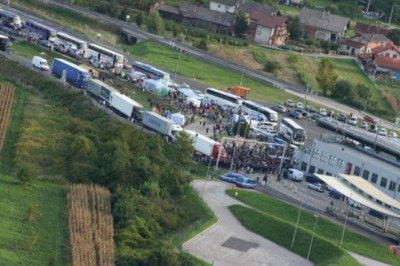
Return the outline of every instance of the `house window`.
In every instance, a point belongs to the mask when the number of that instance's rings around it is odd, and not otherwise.
[[[385,57],[390,57],[390,54],[389,53],[385,53]]]
[[[396,187],[396,182],[392,181],[390,181],[389,188],[391,191],[394,191]]]
[[[309,173],[312,174],[315,172],[315,166],[314,165],[310,165]]]
[[[313,158],[318,159],[319,158],[320,152],[317,148],[316,150],[314,150]]]
[[[397,58],[397,55],[395,54],[393,54],[393,58]]]
[[[329,163],[330,165],[334,165],[336,163],[336,159],[337,159],[335,156],[331,155],[329,159]]]
[[[338,161],[337,165],[340,167],[342,167],[344,163],[344,160],[340,159],[338,159]]]
[[[318,169],[318,173],[317,171],[318,174],[323,174],[324,170],[323,172],[323,169]]]
[[[323,152],[322,151],[321,160],[322,162],[326,162],[328,155],[327,153]]]
[[[332,176],[332,173],[328,172],[326,172],[327,177],[328,176]]]
[[[387,184],[387,178],[383,177],[381,179],[380,186],[386,188]]]
[[[355,166],[354,173],[353,175],[358,176],[360,176],[361,168],[357,166]]]
[[[371,182],[375,184],[376,184],[378,176],[377,174],[373,173],[372,175]]]
[[[368,180],[369,175],[369,171],[365,170],[363,172],[363,178],[366,180]]]
[[[345,170],[345,174],[346,174],[350,175],[352,170],[352,165],[353,167],[352,163],[347,163],[346,169]]]
[[[307,167],[307,163],[306,162],[302,162],[301,166],[301,170],[304,171],[306,171]]]

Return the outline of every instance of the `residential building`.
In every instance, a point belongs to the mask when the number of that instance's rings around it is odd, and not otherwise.
[[[328,12],[307,8],[302,8],[300,15],[300,21],[303,27],[306,37],[316,40],[320,40],[334,42],[336,42],[344,35],[350,24],[350,20],[349,18],[331,14]]]
[[[286,43],[286,39],[288,31],[288,25],[286,17],[264,13],[256,10],[252,10],[249,16],[250,21],[248,30],[247,34],[247,38],[255,41],[262,44],[278,46]]]
[[[324,136],[319,139],[315,139],[311,149],[306,149],[302,148],[296,149],[293,157],[294,167],[303,171],[310,173],[315,173],[328,175],[337,177],[341,174],[355,175],[368,181],[386,194],[398,200],[400,199],[400,176],[399,172],[400,168],[400,163],[387,157],[375,153],[369,149],[364,148],[351,141],[345,140],[345,137]],[[396,138],[392,141],[398,141]]]
[[[241,1],[237,9],[237,11],[243,10],[243,11],[249,15],[253,11],[257,11],[265,14],[274,15],[278,15],[280,16],[281,14],[279,10],[271,6],[255,2],[249,2]]]
[[[239,1],[237,0],[211,0],[210,3],[210,10],[212,10],[225,13],[232,13],[232,14],[236,13],[236,8],[238,7],[239,3]]]
[[[350,38],[342,38],[339,40],[340,48],[340,53],[349,55],[353,55],[357,56],[364,53],[371,53],[371,50],[375,48],[380,46],[389,45],[393,42],[384,35],[383,34],[367,33],[362,33],[359,35],[357,35]]]
[[[400,68],[400,49],[392,43],[388,43],[371,49],[369,53],[359,54],[358,59],[364,66],[364,71],[369,74],[374,75],[380,74],[389,75],[399,72]]]
[[[377,25],[367,24],[359,22],[357,22],[355,26],[353,32],[354,30],[355,34],[359,36],[365,34],[381,34],[387,37],[387,36],[392,30],[393,29],[384,28]]]

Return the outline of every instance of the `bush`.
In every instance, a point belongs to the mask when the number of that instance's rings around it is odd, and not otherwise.
[[[200,41],[193,44],[194,47],[207,51],[208,51],[207,41],[205,39],[201,39]]]
[[[280,70],[281,70],[282,67],[280,63],[276,61],[268,60],[267,60],[264,65],[264,69],[267,73],[268,72],[275,74]]]

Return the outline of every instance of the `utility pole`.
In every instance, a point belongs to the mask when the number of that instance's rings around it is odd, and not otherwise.
[[[398,1],[394,1],[392,6],[390,15],[388,24],[390,28],[391,24],[391,22],[394,9],[395,6],[397,6],[396,2]]]

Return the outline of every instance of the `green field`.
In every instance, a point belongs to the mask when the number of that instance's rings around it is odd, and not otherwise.
[[[61,185],[46,183],[45,182],[35,183],[32,187],[26,188],[21,187],[14,177],[0,175],[0,218],[0,257],[1,265],[64,265],[68,264],[69,258],[69,244],[66,221],[66,217],[64,213],[65,190]]]
[[[241,190],[236,198],[246,204],[256,209],[254,210],[238,210],[235,214],[239,220],[243,221],[251,230],[269,238],[283,246],[290,247],[293,234],[299,211],[298,208],[271,197],[264,194]],[[388,247],[377,243],[365,237],[350,230],[346,229],[343,242],[343,249],[393,265],[400,265],[400,261],[389,251]],[[335,251],[340,242],[343,226],[331,222],[325,218],[319,217],[316,234],[319,238],[330,242],[331,246],[319,253],[328,253]],[[256,210],[260,211],[263,215],[287,222],[280,225],[273,225],[277,227],[272,232],[266,231],[262,223],[257,223],[256,220],[247,222],[246,217],[255,217],[258,212]],[[303,210],[299,223],[299,228],[310,232],[315,224],[315,218],[313,214],[307,211]],[[321,262],[322,258],[316,257],[315,262],[321,265],[329,265]],[[302,241],[309,243],[306,233]],[[226,192],[233,197],[234,193],[231,189]],[[302,246],[302,244],[296,241],[294,246]],[[299,254],[303,254],[304,251],[298,249]],[[325,256],[322,254],[318,254],[315,256]],[[355,265],[353,264],[340,264],[343,265]]]

